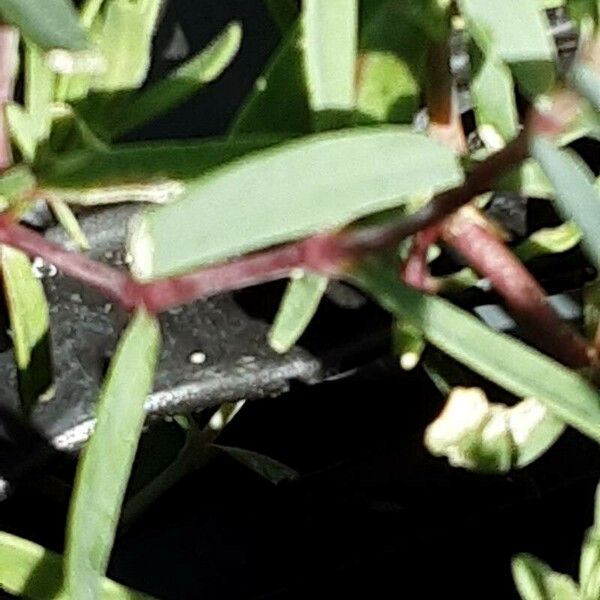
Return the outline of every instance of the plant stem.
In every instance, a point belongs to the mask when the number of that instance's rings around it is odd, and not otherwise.
[[[395,246],[403,239],[425,228],[439,223],[473,198],[489,190],[498,178],[519,165],[528,155],[527,134],[525,130],[502,149],[476,165],[460,187],[454,188],[435,197],[426,205],[411,215],[392,223],[353,230],[345,234],[340,241],[345,252],[356,257],[366,253],[381,251]]]
[[[545,292],[523,265],[486,224],[485,219],[474,210],[463,209],[449,220],[442,233],[443,239],[460,253],[476,271],[488,278],[493,287],[503,298],[507,307],[525,334],[551,356],[566,365],[575,368],[587,366],[596,361],[596,353],[585,338],[569,325],[560,319],[548,301]]]

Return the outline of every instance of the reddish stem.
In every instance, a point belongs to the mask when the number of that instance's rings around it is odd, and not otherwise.
[[[401,276],[403,281],[408,285],[425,293],[434,294],[439,291],[439,282],[431,275],[428,265],[428,251],[431,245],[435,243],[439,237],[441,228],[438,224],[427,228],[419,232],[414,235],[408,257],[404,262],[401,269]]]
[[[584,337],[560,319],[548,301],[545,292],[522,264],[496,235],[486,227],[483,218],[473,218],[474,212],[464,211],[449,220],[442,233],[443,239],[460,253],[476,271],[487,277],[495,290],[503,297],[507,307],[526,335],[537,342],[542,349],[565,365],[575,368],[587,366],[595,360],[595,352]]]

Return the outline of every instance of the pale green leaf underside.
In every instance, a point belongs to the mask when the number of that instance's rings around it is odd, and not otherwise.
[[[408,197],[426,195],[459,185],[463,179],[462,169],[451,151],[423,135],[411,133],[407,128],[388,126],[315,135],[248,156],[200,179],[177,202],[146,213],[135,228],[130,247],[139,276],[153,278],[188,270],[198,266],[305,236],[315,232],[339,227],[368,214],[397,206]]]
[[[107,63],[104,73],[95,79],[92,86],[93,90],[114,91],[138,88],[145,80],[150,63],[151,45],[162,0],[138,0],[134,2],[127,0],[113,0],[108,4],[102,25],[102,29],[99,41],[99,47]]]
[[[516,136],[518,129],[518,117],[516,108],[513,79],[510,71],[504,63],[488,55],[484,60],[478,71],[471,82],[471,90],[478,127],[492,126],[500,135],[505,142]]]
[[[583,234],[582,241],[584,248],[596,266],[600,266],[600,193],[594,184],[593,175],[587,166],[575,155],[567,151],[556,148],[551,142],[539,136],[535,136],[530,142],[531,154],[540,164],[555,190],[555,203],[565,219],[573,220],[578,226]]]
[[[77,14],[70,0],[0,0],[0,14],[6,21],[15,25],[23,32],[24,36],[41,48],[47,50],[58,48],[73,51],[80,51],[88,48],[88,42],[85,31],[80,27]]]
[[[14,352],[17,365],[20,369],[26,369],[29,365],[33,350],[41,341],[48,331],[49,325],[49,311],[41,281],[35,278],[30,261],[22,252],[3,245],[0,249],[0,256],[2,268],[2,278],[13,335]]]
[[[63,560],[62,556],[32,542],[4,532],[0,532],[0,589],[5,590],[12,594],[35,600],[69,600],[69,596],[63,584]],[[106,578],[101,578],[99,596],[100,600],[150,600],[149,596],[134,591]]]
[[[580,376],[530,347],[506,335],[494,331],[469,314],[446,301],[411,290],[399,282],[393,269],[374,263],[368,264],[356,274],[358,283],[369,292],[389,311],[400,316],[422,331],[430,342],[455,359],[497,384],[520,397],[534,397],[544,404],[559,418],[595,440],[600,441],[600,396]]]
[[[489,2],[489,0],[459,0],[459,4],[469,27],[477,42],[484,50],[509,63],[517,63],[533,61],[552,61],[555,54],[547,22],[537,0],[504,0],[500,2]]]
[[[554,80],[554,69],[553,64],[555,52],[547,20],[537,0],[506,0],[494,2],[487,0],[459,0],[459,5],[467,23],[467,27],[477,43],[486,54],[510,64],[522,87],[529,93],[534,95],[548,89]]]
[[[304,38],[304,61],[307,78],[310,106],[313,111],[333,110],[350,111],[355,105],[355,78],[357,43],[358,9],[357,0],[307,0],[303,3],[302,18],[302,26]]]
[[[70,597],[82,600],[92,600],[107,566],[118,521],[122,501],[144,421],[144,402],[151,389],[160,341],[160,335],[157,320],[143,312],[137,312],[121,340],[114,356],[99,399],[95,430],[79,462],[69,515],[66,540],[65,571]]]
[[[280,353],[287,352],[298,340],[312,319],[317,310],[321,298],[327,287],[328,279],[324,276],[314,273],[305,273],[300,278],[291,280],[288,286],[268,337],[269,343],[272,348]]]

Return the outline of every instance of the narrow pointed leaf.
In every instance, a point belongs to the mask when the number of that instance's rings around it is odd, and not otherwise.
[[[108,138],[118,137],[163,114],[186,100],[207,84],[217,79],[230,64],[238,52],[241,43],[242,29],[239,23],[233,21],[208,46],[161,81],[136,95],[129,101],[122,103],[106,128]]]
[[[582,242],[584,248],[594,264],[600,267],[600,191],[595,187],[593,175],[583,161],[568,151],[555,148],[549,140],[536,135],[530,142],[532,156],[538,161],[555,190],[555,200],[557,208],[564,218],[572,220],[576,223],[583,235]]]
[[[70,0],[17,0],[0,0],[0,14],[4,20],[17,26],[22,32],[24,36],[44,50],[48,50],[58,48],[73,51],[80,51],[88,48],[88,41],[85,33],[78,21],[77,14]]]
[[[37,143],[37,132],[38,128],[24,108],[15,103],[8,103],[5,108],[5,113],[11,138],[24,159],[28,162],[34,162]]]
[[[298,8],[295,0],[265,0],[265,3],[271,15],[273,20],[282,34],[286,34],[294,24],[298,14]]]
[[[216,448],[255,472],[272,483],[277,484],[285,480],[293,480],[298,478],[299,473],[286,465],[272,458],[253,451],[249,451],[244,449],[218,445],[212,445]]]
[[[204,173],[251,152],[275,145],[283,139],[279,136],[262,135],[258,136],[246,136],[233,140],[226,140],[211,138],[197,140],[154,142],[139,144],[126,144],[105,148],[94,147],[47,157],[36,165],[34,169],[41,187],[52,190],[55,195],[70,197],[75,201],[79,191],[82,199],[79,203],[85,203],[85,192],[101,197],[103,189],[122,187],[122,196],[126,199],[128,191],[135,197],[135,188],[152,188],[169,181],[186,182],[197,178]]]
[[[525,262],[540,256],[565,252],[575,247],[581,240],[581,231],[573,222],[568,222],[556,227],[540,229],[532,234],[525,240],[515,248],[515,252],[521,261]]]
[[[290,135],[311,132],[311,117],[303,61],[303,55],[301,45],[301,30],[298,22],[287,34],[271,60],[265,71],[257,80],[253,91],[234,120],[230,133],[234,136],[253,133],[286,133]]]
[[[326,289],[328,281],[327,277],[313,273],[305,273],[300,278],[291,280],[288,286],[268,337],[270,346],[279,353],[287,352],[298,340],[312,319],[317,309],[322,296]]]
[[[363,216],[400,205],[409,197],[429,194],[453,187],[462,181],[462,172],[452,152],[424,135],[412,133],[403,127],[388,127],[353,130],[316,135],[253,154],[200,179],[177,202],[146,213],[133,231],[130,247],[138,276],[153,278],[187,270],[205,264],[344,225]]]
[[[525,344],[489,328],[477,319],[446,301],[411,290],[399,282],[394,269],[374,262],[369,262],[354,274],[359,285],[372,294],[383,307],[421,329],[428,340],[443,351],[468,367],[516,395],[522,397],[534,397],[547,406],[556,416],[593,439],[600,441],[600,395],[580,376]]]
[[[63,557],[35,543],[4,532],[0,532],[0,588],[14,595],[35,600],[69,600],[69,596],[63,585]],[[150,600],[149,596],[134,591],[106,578],[102,578],[98,598],[102,600]]]
[[[77,247],[81,250],[86,250],[90,248],[89,242],[76,217],[68,205],[60,200],[51,200],[50,205],[54,214],[58,221],[65,230]]]
[[[144,402],[151,389],[160,342],[160,335],[157,320],[143,312],[137,312],[127,329],[112,360],[99,400],[95,430],[80,459],[69,514],[66,540],[65,569],[67,588],[71,598],[86,600],[94,599],[107,566],[115,534],[122,502],[145,417]]]
[[[41,281],[35,277],[29,259],[21,252],[3,245],[0,249],[0,258],[2,269],[2,281],[10,320],[15,358],[19,375],[19,388],[24,410],[28,413],[40,398],[48,389],[52,382],[52,374],[49,341],[49,310]]]
[[[471,91],[478,128],[492,127],[501,137],[506,142],[515,137],[518,131],[518,120],[513,79],[509,69],[504,63],[492,56],[482,57],[482,62],[471,83]]]
[[[56,76],[49,68],[41,51],[36,47],[26,43],[25,88],[25,107],[35,129],[35,141],[36,145],[47,138],[50,130],[51,120],[50,108],[53,101]]]

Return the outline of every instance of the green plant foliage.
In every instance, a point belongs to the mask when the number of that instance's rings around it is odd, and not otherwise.
[[[511,72],[505,64],[491,54],[483,57],[478,69],[471,82],[471,91],[477,123],[480,130],[491,126],[500,136],[505,143],[517,135],[518,129],[518,118],[514,90],[514,84]]]
[[[151,44],[162,0],[109,0],[102,20],[101,31],[98,43],[103,56],[106,61],[106,68],[103,74],[95,78],[92,84],[92,89],[110,92],[138,88],[145,80],[150,63]]]
[[[278,484],[286,480],[293,480],[298,478],[299,474],[294,470],[280,462],[270,457],[255,452],[229,446],[213,445],[213,447],[232,458],[243,465],[249,468],[268,481],[274,484]]]
[[[327,287],[328,279],[322,275],[310,273],[304,273],[297,279],[293,279],[288,286],[282,301],[281,305],[269,334],[268,340],[271,347],[278,352],[287,352],[296,342],[309,324],[317,310],[321,298]]]
[[[257,153],[200,179],[177,202],[146,213],[138,222],[129,244],[138,277],[153,278],[184,271],[200,265],[308,235],[317,231],[339,227],[365,215],[400,205],[405,200],[416,195],[423,196],[452,187],[462,181],[462,172],[452,152],[423,135],[412,133],[401,127],[383,127],[321,134]],[[252,190],[254,201],[248,204],[248,190]],[[233,222],[244,223],[244,227],[230,227]]]
[[[76,245],[81,250],[88,250],[90,247],[89,243],[76,217],[69,206],[61,200],[55,199],[50,202],[50,206],[56,218],[63,228],[68,234]]]
[[[62,556],[34,543],[4,532],[0,532],[0,588],[12,594],[32,600],[68,600],[73,597],[68,594],[63,584],[63,560]],[[151,600],[150,596],[136,592],[106,578],[101,578],[98,596],[99,600]]]
[[[125,489],[145,418],[144,402],[151,388],[159,350],[160,336],[157,320],[142,311],[137,311],[116,350],[99,399],[95,430],[80,459],[69,514],[66,540],[65,561],[66,586],[71,598],[84,600],[96,598],[99,586],[106,569],[113,542]]]
[[[334,129],[348,122],[354,109],[356,100],[355,77],[357,54],[358,20],[358,5],[357,1],[337,0],[323,3],[318,0],[310,0],[302,6],[302,28],[304,39],[304,61],[307,78],[309,101],[313,117],[314,130]],[[327,277],[313,273],[291,279],[269,335],[269,342],[272,348],[279,352],[285,352],[295,344],[314,316],[327,285]],[[338,32],[335,36],[328,35],[331,30]]]
[[[472,316],[442,299],[421,294],[408,288],[399,282],[392,267],[374,262],[368,262],[355,272],[356,282],[374,297],[386,309],[422,330],[428,341],[471,369],[520,397],[534,397],[544,404],[559,418],[595,440],[600,440],[600,396],[583,378],[537,351],[516,340],[492,330]]]
[[[35,277],[29,259],[21,252],[3,245],[0,249],[0,260],[4,293],[9,314],[15,358],[19,374],[19,389],[24,411],[28,413],[52,384],[52,374],[49,343],[49,310],[41,281]]]
[[[555,148],[552,143],[540,136],[535,136],[530,143],[532,156],[539,162],[548,178],[552,183],[556,192],[555,199],[557,207],[564,217],[575,222],[583,234],[582,244],[591,259],[596,266],[600,266],[600,246],[598,242],[600,230],[600,193],[594,184],[594,178],[588,167],[572,153]]]
[[[301,42],[301,30],[299,22],[289,30],[277,51],[273,56],[265,71],[256,81],[253,92],[245,103],[234,121],[231,130],[233,136],[255,133],[284,133],[291,136],[311,132],[311,117],[304,70]]]
[[[102,188],[114,186],[124,186],[152,188],[165,181],[173,180],[188,182],[211,170],[254,151],[273,146],[282,141],[281,136],[265,135],[242,136],[234,140],[213,138],[167,142],[156,142],[123,144],[110,147],[91,147],[44,157],[33,167],[40,185],[58,195],[67,194],[67,190],[73,190],[72,197],[76,197],[77,189],[83,194],[87,190],[101,196]]]
[[[115,116],[108,124],[107,138],[115,138],[167,112],[189,98],[207,84],[217,79],[231,63],[239,50],[242,37],[242,29],[240,23],[234,22],[226,27],[205,49],[176,69],[163,80],[134,96],[130,102],[123,102]]]
[[[509,0],[491,3],[486,0],[460,0],[458,4],[466,21],[468,30],[483,52],[494,60],[500,60],[509,64],[523,91],[533,96],[548,90],[555,81],[554,64],[555,50],[548,32],[548,25],[544,14],[537,0]]]
[[[275,23],[278,27],[280,31],[284,34],[292,27],[297,17],[298,11],[295,0],[264,0],[267,6]]]
[[[581,231],[573,222],[568,222],[553,228],[547,228],[541,229],[533,233],[525,240],[515,248],[515,252],[520,259],[525,262],[544,255],[565,252],[575,247],[581,240]]]
[[[513,577],[522,600],[582,600],[577,586],[568,575],[559,574],[551,570],[548,566],[531,555],[521,554],[514,558],[512,562]]]
[[[89,49],[89,44],[85,32],[80,26],[77,18],[77,14],[70,0],[0,0],[0,13],[4,20],[15,25],[22,31],[26,38],[44,50],[58,49],[64,49],[72,51],[79,51]]]
[[[303,4],[302,22],[304,58],[310,106],[317,119],[321,112],[330,113],[329,119],[332,112],[350,113],[355,107],[355,70],[357,51],[358,21],[358,2],[354,0],[331,0],[326,3],[315,0],[308,0]],[[332,129],[331,123],[320,123],[317,120],[316,129]],[[329,35],[334,30],[336,35]]]

